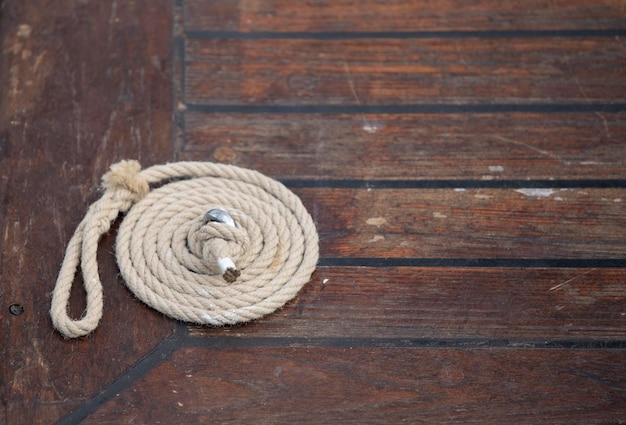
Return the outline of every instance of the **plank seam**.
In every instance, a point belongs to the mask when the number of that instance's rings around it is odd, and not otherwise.
[[[372,180],[344,179],[278,179],[286,186],[292,188],[322,188],[345,189],[593,189],[626,188],[626,179],[589,179],[555,180],[542,179],[532,180],[411,180],[376,179]]]
[[[410,267],[455,268],[579,268],[626,268],[626,258],[602,258],[592,259],[588,258],[574,259],[565,258],[555,259],[529,258],[414,258],[356,258],[322,257],[318,262],[318,267],[368,267],[377,268]]]
[[[174,161],[178,161],[180,152],[184,151],[185,142],[186,128],[185,110],[184,110],[186,87],[185,88],[186,76],[185,37],[182,23],[186,21],[184,4],[183,0],[174,0],[172,13],[173,17],[173,24],[171,41],[172,45],[172,54],[173,70],[172,74],[174,91],[173,96],[173,131],[174,149],[173,156]],[[177,26],[177,20],[180,22],[181,34],[175,34]]]
[[[459,349],[553,349],[598,350],[626,350],[626,340],[609,340],[587,339],[572,340],[518,339],[500,338],[496,339],[478,338],[361,338],[327,337],[316,338],[300,337],[196,337],[190,336],[187,325],[177,321],[174,333],[149,354],[134,365],[129,370],[100,392],[58,421],[56,425],[71,425],[78,424],[116,396],[129,388],[136,382],[166,360],[180,348],[248,348],[271,347],[279,348],[316,347],[351,349],[356,348],[370,348]]]
[[[626,350],[626,340],[603,340],[593,339],[567,340],[555,339],[551,340],[539,339],[516,339],[502,338],[496,339],[476,338],[365,338],[323,337],[314,338],[300,337],[237,337],[225,336],[197,337],[188,336],[184,342],[184,347],[195,348],[254,348],[263,347],[288,348],[299,347],[352,348],[405,348],[428,349],[454,348],[465,349],[495,348],[518,349],[541,349],[618,350]]]
[[[184,108],[180,108],[181,104],[184,105],[185,91],[185,81],[186,63],[184,55],[184,37],[174,36],[172,39],[172,56],[174,73],[172,73],[173,81],[173,86],[174,92],[172,97],[173,107],[173,127],[174,155],[174,161],[178,161],[179,152],[184,149],[186,132],[185,130],[186,122],[184,114]]]
[[[491,39],[498,38],[517,39],[540,38],[570,38],[593,37],[617,37],[626,35],[626,29],[612,28],[614,29],[590,30],[581,29],[577,30],[462,30],[440,31],[382,31],[378,32],[362,31],[315,31],[311,32],[299,31],[288,32],[268,31],[238,31],[186,30],[185,34],[189,39],[200,40],[220,39],[241,40],[286,39],[327,40],[376,39],[433,39],[470,38]]]
[[[421,114],[481,113],[620,113],[626,110],[626,103],[524,103],[516,104],[496,103],[454,104],[401,104],[379,105],[347,105],[313,104],[306,105],[298,104],[289,105],[247,104],[225,104],[187,103],[185,107],[187,112],[210,113],[272,114]]]
[[[176,322],[173,334],[164,340],[151,352],[132,366],[123,374],[102,390],[84,403],[57,422],[57,425],[73,425],[78,424],[85,419],[103,405],[127,389],[133,384],[149,372],[167,359],[183,345],[184,341],[188,334],[188,329],[186,325],[181,322]]]

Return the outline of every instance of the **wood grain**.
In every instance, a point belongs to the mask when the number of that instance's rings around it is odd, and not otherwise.
[[[222,336],[242,337],[369,338],[463,338],[514,339],[530,341],[612,339],[626,339],[626,317],[623,306],[626,299],[626,271],[622,269],[579,269],[417,268],[319,267],[310,282],[293,302],[280,311],[254,323],[243,326],[220,329],[198,326],[190,326],[190,335],[212,338]]]
[[[275,178],[320,179],[447,179],[580,179],[591,178],[622,179],[626,177],[626,122],[621,114],[532,114],[514,113],[492,114],[443,114],[357,115],[337,114],[218,114],[186,113],[185,118],[185,142],[178,150],[179,159],[223,162],[258,170]]]
[[[184,348],[129,389],[94,413],[84,424],[127,423],[232,423],[286,424],[300,423],[319,424],[460,423],[501,424],[503,419],[518,424],[550,423],[555,424],[584,423],[592,424],[619,423],[626,412],[624,405],[626,383],[623,351],[545,350],[525,351],[515,350],[393,349],[307,347],[297,348],[213,348]]]
[[[429,1],[393,1],[363,0],[356,2],[351,0],[310,2],[285,0],[216,0],[209,2],[201,0],[186,0],[184,4],[186,30],[266,31],[305,31],[309,32],[332,31],[407,31],[508,30],[599,29],[625,27],[626,11],[623,4],[616,0],[586,1],[577,1],[560,0],[548,2],[540,0],[522,0],[466,2],[461,0]]]
[[[462,183],[498,180],[571,179],[624,180],[626,83],[624,52],[625,6],[620,0],[390,1],[193,0],[115,2],[3,0],[0,21],[0,287],[0,355],[0,425],[53,423],[79,407],[87,423],[555,423],[618,424],[626,417],[625,268],[580,267],[372,267],[376,259],[441,258],[508,259],[620,260],[626,257],[625,188],[543,188],[471,189]],[[353,267],[320,266],[299,296],[277,313],[249,325],[217,329],[193,326],[167,340],[167,350],[153,349],[173,332],[175,323],[139,303],[122,285],[112,253],[116,229],[103,238],[98,260],[105,287],[105,313],[99,329],[87,339],[66,341],[52,330],[47,309],[65,246],[89,204],[97,198],[99,179],[113,161],[138,157],[144,166],[178,159],[211,160],[254,168],[274,178],[301,180],[316,187],[294,187],[319,226],[323,260],[349,259]],[[348,114],[359,106],[400,105],[457,104],[469,113]],[[449,180],[460,182],[458,189],[403,189],[392,180]],[[528,105],[533,113],[477,113],[479,105]],[[391,179],[388,189],[336,187],[349,180]],[[78,317],[84,309],[84,291],[76,286],[69,310]],[[590,107],[590,113],[558,113],[551,105]],[[351,38],[350,32],[386,33],[385,38]],[[398,32],[434,32],[426,37],[392,36]],[[310,104],[327,113],[296,113]],[[220,105],[233,106],[234,114],[218,113]],[[23,306],[23,314],[9,313],[14,303]],[[283,105],[285,114],[265,112]],[[272,40],[270,32],[288,33]]]
[[[185,50],[186,64],[185,99],[190,104],[267,105],[378,105],[436,103],[470,104],[477,103],[624,103],[626,90],[624,43],[621,39],[608,38],[565,38],[495,39],[457,38],[452,39],[282,40],[271,39],[247,40],[187,40]]]
[[[50,298],[67,242],[91,202],[100,196],[97,187],[101,176],[111,163],[123,158],[138,158],[146,165],[172,159],[170,40],[170,1],[104,2],[51,1],[42,6],[41,2],[5,0],[2,5],[2,50],[0,60],[0,195],[0,233],[2,237],[0,271],[0,320],[3,324],[1,333],[0,391],[1,395],[0,424],[52,424],[115,379],[173,331],[173,323],[137,302],[119,279],[113,253],[114,233],[103,238],[99,261],[105,296],[104,315],[98,330],[87,339],[67,341],[54,331],[49,316]],[[71,315],[79,318],[84,308],[84,293],[77,278],[71,301]],[[25,311],[20,315],[10,315],[9,306],[15,303],[21,304]]]
[[[465,258],[622,258],[626,255],[626,218],[623,213],[623,203],[626,199],[625,189],[373,189],[294,188],[294,192],[299,195],[316,223],[320,237],[320,253],[322,257]]]

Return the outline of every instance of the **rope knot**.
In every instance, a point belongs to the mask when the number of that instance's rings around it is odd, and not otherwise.
[[[147,180],[140,174],[141,166],[139,162],[135,160],[123,160],[110,166],[110,171],[105,174],[102,179],[102,184],[105,190],[113,192],[114,196],[116,195],[120,198],[135,203],[142,199],[149,191],[149,186]]]

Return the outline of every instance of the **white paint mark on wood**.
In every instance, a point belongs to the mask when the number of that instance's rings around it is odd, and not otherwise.
[[[29,38],[32,32],[32,28],[30,25],[26,24],[21,24],[18,26],[17,37],[24,39]]]
[[[494,198],[492,197],[494,196],[485,194],[479,193],[478,193],[474,195],[475,198],[480,199],[489,199]]]
[[[370,121],[365,120],[363,124],[362,129],[366,132],[371,134],[375,134],[385,126],[382,123]]]
[[[374,226],[379,227],[387,223],[387,222],[386,218],[382,217],[374,217],[366,220],[366,224]]]
[[[274,376],[278,378],[279,378],[282,373],[282,367],[280,366],[276,366],[274,370]]]
[[[385,239],[384,235],[374,235],[373,238],[368,241],[369,242],[371,243],[380,241]]]
[[[523,188],[521,189],[517,189],[514,191],[529,197],[549,197],[558,191],[548,188]]]

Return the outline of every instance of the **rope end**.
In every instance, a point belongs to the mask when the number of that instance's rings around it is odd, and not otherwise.
[[[223,276],[224,280],[229,283],[234,283],[241,274],[239,270],[231,268],[230,268],[226,270],[222,276]]]
[[[236,267],[233,261],[229,258],[218,258],[218,265],[220,269],[223,274],[223,278],[229,283],[234,283],[241,274],[241,273]]]

